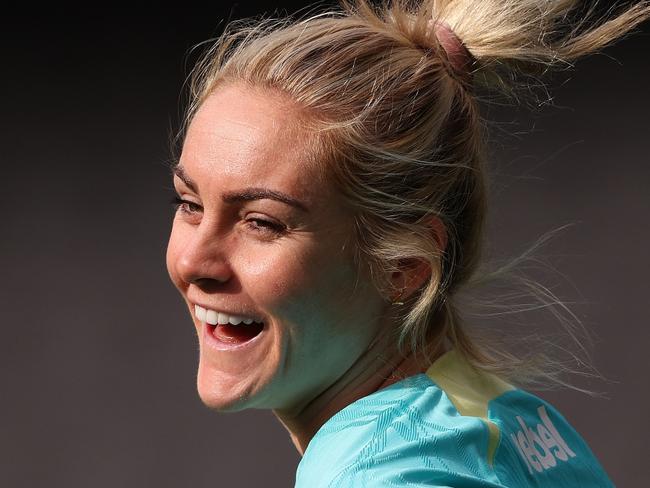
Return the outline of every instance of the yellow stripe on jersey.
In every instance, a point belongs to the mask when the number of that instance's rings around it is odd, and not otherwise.
[[[488,403],[493,399],[515,388],[492,374],[476,370],[461,357],[455,350],[451,350],[436,360],[428,369],[426,373],[445,393],[459,413],[464,416],[471,416],[479,418],[487,425],[489,436],[487,454],[487,462],[492,466],[500,435],[499,427],[488,419]]]

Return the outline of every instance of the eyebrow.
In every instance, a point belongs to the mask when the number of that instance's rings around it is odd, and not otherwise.
[[[197,186],[191,178],[187,174],[183,166],[176,164],[172,169],[173,174],[177,176],[189,188],[196,193],[198,193]]]
[[[245,201],[250,201],[264,199],[270,199],[278,201],[294,207],[308,213],[308,207],[296,198],[279,191],[261,187],[249,187],[241,190],[231,191],[222,195],[222,201],[229,204]],[[183,166],[178,164],[173,167],[173,174],[183,181],[184,184],[193,191],[198,193],[196,184],[187,174]]]

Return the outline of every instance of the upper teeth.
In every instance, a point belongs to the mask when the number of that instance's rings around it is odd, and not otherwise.
[[[211,325],[224,324],[229,324],[236,325],[241,323],[250,324],[257,320],[250,317],[232,315],[204,308],[198,305],[195,305],[195,315],[199,321],[206,322]]]

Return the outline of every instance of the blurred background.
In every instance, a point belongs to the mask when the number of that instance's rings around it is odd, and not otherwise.
[[[30,6],[1,22],[2,98],[1,160],[4,190],[0,193],[3,215],[0,262],[2,270],[0,364],[0,487],[137,487],[292,486],[299,457],[282,426],[266,410],[216,415],[201,404],[195,389],[197,342],[189,315],[166,273],[164,255],[172,218],[169,138],[178,127],[183,82],[196,56],[188,52],[194,45],[218,34],[227,18],[297,11],[306,4],[277,1],[273,4],[220,2],[205,5],[88,6],[86,11],[58,5],[45,10]],[[578,62],[576,71],[560,76],[553,89],[555,107],[532,112],[498,107],[489,114],[499,121],[492,148],[493,199],[488,244],[492,256],[506,258],[522,251],[544,233],[572,223],[540,251],[565,278],[554,288],[595,335],[594,362],[607,381],[583,381],[582,385],[605,394],[595,398],[570,390],[544,392],[585,438],[618,486],[640,486],[646,478],[650,399],[648,284],[650,227],[649,25],[597,56]]]

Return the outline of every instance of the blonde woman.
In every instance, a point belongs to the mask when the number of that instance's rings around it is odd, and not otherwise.
[[[534,380],[554,378],[554,363],[540,354],[530,363],[467,333],[457,294],[477,278],[486,208],[485,137],[478,92],[514,95],[551,68],[562,67],[623,35],[650,15],[650,6],[643,2],[604,17],[576,13],[578,0],[427,0],[418,4],[402,1],[379,6],[360,1],[306,19],[233,24],[195,67],[180,159],[173,169],[177,208],[167,252],[168,273],[188,306],[200,343],[197,390],[205,405],[221,412],[255,408],[272,409],[303,456],[297,472],[296,487],[444,486],[449,487],[611,487],[611,482],[581,437],[551,405],[520,388]]]

